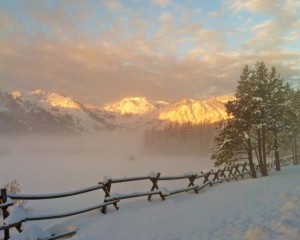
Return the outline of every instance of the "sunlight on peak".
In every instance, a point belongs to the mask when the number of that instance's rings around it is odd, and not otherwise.
[[[125,114],[144,114],[156,108],[155,107],[155,106],[150,103],[145,97],[125,97],[120,101],[113,104],[109,106],[105,107],[105,110],[113,112],[117,112],[124,115]]]
[[[46,101],[50,103],[52,107],[59,107],[72,108],[76,109],[80,108],[79,104],[78,104],[71,99],[71,98],[60,95],[59,94],[51,93],[50,95],[49,93],[48,99]]]
[[[21,91],[15,91],[11,93],[11,96],[15,99],[22,97],[22,95],[23,95]]]
[[[41,89],[37,89],[31,92],[33,95],[45,95],[46,93],[46,91]]]
[[[57,93],[53,93],[45,92],[47,91],[40,89],[38,89],[31,92],[30,91],[30,95],[36,98],[39,98],[41,101],[42,102],[50,104],[53,107],[60,107],[77,109],[80,108],[80,105],[72,100],[71,98]]]
[[[219,98],[213,98],[200,101],[195,100],[191,99],[185,99],[179,102],[171,107],[169,107],[162,111],[160,111],[159,118],[161,120],[167,120],[171,122],[185,123],[189,122],[193,124],[210,123],[214,123],[228,118],[224,105],[224,103],[233,98],[230,97],[221,97]]]

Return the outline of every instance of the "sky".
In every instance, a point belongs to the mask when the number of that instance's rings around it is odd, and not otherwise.
[[[99,106],[117,101],[126,96],[143,96],[153,100],[162,100],[172,102],[187,98],[199,99],[221,95],[234,94],[237,82],[244,66],[248,64],[252,68],[257,61],[264,61],[269,68],[275,66],[283,79],[295,87],[300,87],[300,0],[294,0],[172,0],[84,0],[0,0],[0,90],[9,92],[15,90],[28,91],[42,89],[67,95],[78,101]]]

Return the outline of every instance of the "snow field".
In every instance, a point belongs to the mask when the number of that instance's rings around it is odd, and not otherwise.
[[[167,197],[167,201],[162,201],[159,196],[153,196],[153,201],[148,202],[146,197],[123,200],[119,203],[120,208],[117,212],[112,206],[108,206],[108,212],[105,216],[98,210],[76,216],[60,219],[29,222],[23,226],[29,228],[21,235],[12,230],[13,240],[35,239],[36,234],[59,233],[72,229],[78,229],[77,234],[70,239],[77,240],[95,239],[112,240],[126,239],[139,240],[236,240],[300,239],[300,189],[299,184],[300,166],[293,167],[285,167],[282,172],[271,172],[269,177],[227,182],[203,189],[197,195],[193,191]],[[18,142],[11,142],[11,146],[7,141],[0,146],[8,146],[7,151],[0,151],[0,164],[5,166],[5,171],[1,169],[0,182],[15,178],[20,182],[22,193],[49,193],[70,191],[94,185],[107,176],[114,178],[145,176],[159,172],[164,176],[177,175],[182,175],[191,171],[198,173],[202,170],[209,169],[213,165],[206,159],[195,158],[157,157],[143,156],[133,147],[125,143],[114,142],[112,138],[108,138],[109,144],[103,140],[88,142],[83,139],[72,140],[60,139],[51,144],[44,139],[38,139],[29,141],[22,139]],[[33,214],[39,215],[66,212],[87,207],[103,202],[104,193],[101,190],[80,195],[61,199],[38,201],[29,201],[29,205],[33,210]],[[115,194],[124,194],[139,191],[149,191],[152,185],[150,180],[136,182],[113,184],[111,192]],[[188,186],[188,179],[172,181],[159,181],[158,186],[169,190]],[[128,160],[130,155],[135,155],[137,160]],[[195,184],[201,183],[196,180]]]
[[[254,180],[248,179],[237,182],[224,183],[205,189],[197,195],[193,193],[184,193],[169,197],[163,202],[157,198],[152,202],[147,202],[144,198],[121,201],[119,212],[110,207],[107,215],[101,216],[96,212],[87,214],[83,217],[76,217],[60,221],[62,226],[75,225],[79,230],[73,239],[115,239],[137,239],[154,240],[165,239],[169,240],[224,239],[266,240],[271,239],[279,240],[288,239],[299,239],[299,217],[300,209],[298,203],[300,195],[300,191],[297,181],[300,171],[300,167],[287,167],[280,173],[273,172],[268,178],[262,178]]]

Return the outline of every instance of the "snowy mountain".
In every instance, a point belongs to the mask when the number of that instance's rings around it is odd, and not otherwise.
[[[37,91],[30,92],[22,95],[22,98],[32,102],[36,102],[37,103],[52,114],[60,118],[64,118],[66,117],[70,119],[70,122],[75,129],[82,131],[87,131],[100,130],[109,127],[105,120],[99,116],[95,115],[95,113],[87,108],[82,104],[74,100],[69,97],[59,94],[55,93],[49,93],[42,90],[35,90]]]
[[[185,99],[175,103],[169,103],[161,101],[149,101],[145,98],[141,97],[133,98],[126,98],[116,103],[105,107],[104,109],[115,115],[115,124],[118,125],[117,121],[123,118],[122,122],[127,121],[127,125],[132,121],[136,124],[138,120],[145,123],[152,124],[156,124],[164,122],[174,122],[185,123],[189,122],[194,124],[209,123],[214,123],[228,118],[224,105],[228,101],[234,98],[230,96],[223,96],[214,98],[202,100]]]
[[[6,107],[10,105],[8,113],[14,118],[17,112],[23,112],[22,116],[19,116],[20,120],[26,115],[30,116],[34,118],[35,113],[38,112],[41,119],[45,119],[46,117],[51,118],[54,123],[72,132],[90,132],[96,130],[108,129],[111,126],[105,122],[105,120],[95,114],[80,103],[75,101],[69,97],[60,94],[47,92],[43,90],[36,90],[31,92],[24,92],[16,91],[9,94],[1,94],[6,97],[1,99],[1,103]],[[40,130],[45,131],[49,130],[47,124],[41,124],[42,120],[30,121],[26,120],[28,126],[27,128],[33,131],[36,129],[36,122],[40,121]]]
[[[185,123],[190,122],[194,124],[209,123],[214,123],[228,118],[225,110],[224,105],[228,100],[232,100],[232,97],[224,96],[226,97],[221,97],[208,99],[200,101],[198,101],[191,99],[185,99],[177,103],[167,105],[166,107],[160,110],[159,115],[159,119],[163,120],[167,120],[173,122]]]
[[[38,102],[42,105],[47,108],[52,107],[50,108],[60,107],[68,109],[77,109],[81,108],[80,104],[76,102],[69,97],[56,93],[49,93],[43,90],[39,89],[34,91],[26,93],[18,91],[12,92],[11,95],[16,99],[20,99],[27,100],[31,102]]]
[[[40,118],[43,114],[43,118],[52,119],[53,123],[71,131],[80,132],[89,132],[100,131],[106,129],[143,129],[154,126],[160,126],[168,122],[173,122],[184,123],[189,122],[194,124],[209,123],[214,123],[226,119],[227,115],[223,104],[234,98],[229,96],[224,96],[201,100],[185,99],[181,101],[173,103],[168,103],[164,101],[151,101],[144,97],[127,97],[117,102],[101,107],[97,107],[90,105],[85,105],[67,96],[61,94],[48,92],[40,89],[30,92],[25,92],[15,91],[9,94],[3,93],[0,102],[0,110],[2,122],[8,121],[3,119],[9,115],[15,117],[22,112],[24,116],[28,116],[25,121],[28,125],[28,129],[35,129],[34,123],[30,123],[29,118],[35,116],[38,111]],[[19,116],[19,120],[14,125],[20,125],[22,117]],[[43,129],[40,122],[40,128]],[[47,129],[46,123],[44,126]]]
[[[103,108],[107,111],[120,114],[123,115],[130,114],[128,115],[135,114],[144,114],[152,111],[156,109],[157,107],[152,104],[144,97],[136,97],[128,98],[130,97],[126,97],[122,99],[122,100],[112,104],[105,107]]]
[[[26,101],[21,101],[17,100],[11,95],[7,93],[3,93],[0,91],[0,130],[1,133],[15,133],[38,132],[49,132],[53,133],[64,132],[64,133],[69,132],[69,133],[73,132],[66,122],[67,119],[60,119],[56,117],[37,104]]]

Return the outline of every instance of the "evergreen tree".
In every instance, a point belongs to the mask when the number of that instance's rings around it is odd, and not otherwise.
[[[290,108],[288,102],[289,90],[288,85],[283,85],[283,81],[280,77],[280,75],[276,73],[276,69],[273,67],[269,75],[268,89],[268,93],[266,101],[267,111],[266,116],[267,118],[268,128],[271,132],[270,145],[270,149],[275,150],[275,160],[276,170],[279,171],[280,169],[280,160],[279,156],[280,142],[280,134],[285,131],[286,122],[284,117],[288,112]]]
[[[235,95],[236,99],[225,104],[227,113],[232,117],[228,122],[225,128],[221,129],[219,134],[216,139],[216,150],[212,157],[216,164],[226,163],[240,159],[241,153],[246,154],[251,169],[252,177],[256,177],[253,156],[254,151],[263,177],[268,175],[267,162],[267,155],[271,150],[275,151],[276,170],[280,170],[280,161],[279,157],[280,141],[280,136],[286,131],[285,127],[287,123],[284,117],[291,110],[288,103],[289,93],[288,85],[284,85],[282,80],[274,67],[269,71],[263,62],[257,62],[253,70],[246,65],[240,77]],[[295,120],[293,132],[297,132],[296,129]]]
[[[298,150],[299,148],[298,143],[299,145],[300,125],[300,90],[295,91],[291,89],[289,97],[290,97],[290,110],[287,116],[287,120],[289,128],[289,133],[292,144],[293,162],[296,165],[300,163],[299,155]]]
[[[252,97],[254,90],[253,74],[246,65],[240,78],[235,96],[237,98],[234,100],[229,102],[225,105],[228,115],[232,117],[232,119],[228,120],[226,125],[222,127],[220,132],[218,136],[216,137],[217,147],[214,154],[212,155],[212,159],[217,161],[215,163],[217,166],[223,163],[228,163],[242,159],[244,155],[248,156],[248,160],[251,171],[252,177],[256,177],[256,174],[253,161],[253,146],[251,137],[251,128],[253,124],[252,114],[256,112],[256,107],[255,102],[252,101]]]

